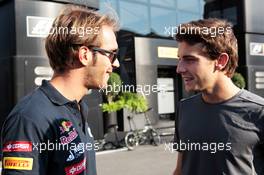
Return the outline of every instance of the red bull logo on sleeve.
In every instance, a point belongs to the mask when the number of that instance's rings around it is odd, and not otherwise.
[[[11,142],[4,143],[3,148],[3,152],[31,152],[32,150],[32,142],[28,141],[9,141]]]

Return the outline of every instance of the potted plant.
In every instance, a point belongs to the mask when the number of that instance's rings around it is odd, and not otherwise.
[[[147,100],[142,96],[136,93],[132,92],[122,92],[121,90],[122,82],[120,76],[116,73],[112,73],[109,78],[108,83],[108,85],[104,92],[105,100],[106,102],[101,105],[102,109],[103,112],[107,112],[107,116],[105,120],[105,125],[106,123],[105,129],[107,129],[110,125],[117,124],[117,117],[116,112],[124,108],[125,108],[132,112],[143,112],[147,110],[148,108]]]
[[[232,78],[233,83],[238,87],[242,89],[244,89],[246,85],[244,77],[239,73],[236,72],[236,74],[235,72]]]
[[[119,102],[116,102],[118,98],[118,94],[119,95],[122,83],[120,76],[116,73],[112,73],[109,78],[107,87],[104,90],[104,101],[106,102],[101,105],[102,109],[102,111],[106,113],[105,116],[104,120],[105,126],[105,130],[108,130],[109,126],[112,125],[117,125],[117,118],[116,111],[120,110],[121,109],[123,105]]]
[[[142,96],[136,93],[132,92],[122,92],[121,96],[119,98],[122,104],[123,104],[123,108],[125,108],[131,111],[132,112],[145,112],[148,108],[147,100]]]

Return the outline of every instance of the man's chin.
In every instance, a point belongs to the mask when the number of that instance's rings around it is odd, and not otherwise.
[[[104,83],[100,85],[100,88],[105,89],[107,88],[108,84],[106,83]]]
[[[99,89],[103,90],[107,88],[107,84],[99,84],[96,86],[94,86],[94,89]]]
[[[85,88],[89,89],[106,89],[107,88],[107,84],[105,83],[100,83],[96,84],[90,85]]]
[[[194,90],[186,89],[184,90],[188,93],[194,92],[192,91]]]
[[[197,93],[201,92],[201,90],[194,88],[185,88],[185,91],[188,93]]]
[[[189,87],[185,87],[185,91],[189,93],[197,91],[194,89],[196,88]]]

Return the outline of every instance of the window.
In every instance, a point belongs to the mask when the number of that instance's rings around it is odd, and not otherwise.
[[[153,32],[159,35],[164,36],[168,36],[166,33],[165,27],[174,27],[180,24],[180,23],[189,22],[189,21],[203,18],[204,6],[204,0],[143,0],[100,0],[100,5],[101,11],[107,11],[107,4],[111,6],[116,10],[118,14],[120,19],[121,29],[126,30],[144,35]]]
[[[129,29],[135,32],[143,34],[146,34],[150,32],[149,20],[148,15],[148,7],[145,5],[134,3],[120,1],[120,11],[121,27],[124,29]]]
[[[175,11],[171,10],[164,9],[162,8],[152,7],[151,10],[151,27],[154,32],[158,34],[163,36],[167,36],[166,32],[165,27],[168,28],[177,26],[176,25],[176,15]]]
[[[177,20],[178,24],[177,25],[188,22],[193,20],[197,20],[201,18],[201,16],[199,14],[189,13],[185,11],[178,11],[178,17],[177,15],[178,22]]]
[[[200,3],[199,0],[178,0],[177,3],[177,8],[181,10],[187,11],[193,13],[198,13],[200,12],[200,8],[197,7],[200,7]]]
[[[175,7],[175,2],[176,4],[175,0],[150,0],[150,3],[156,5],[168,7],[172,8]]]

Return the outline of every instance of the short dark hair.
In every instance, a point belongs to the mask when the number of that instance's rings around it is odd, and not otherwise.
[[[225,20],[214,18],[206,19],[188,22],[189,23],[182,24],[176,29],[178,29],[177,33],[175,37],[177,42],[186,42],[191,45],[198,43],[202,43],[204,47],[203,49],[204,53],[208,55],[210,59],[214,60],[218,58],[221,53],[227,53],[229,56],[229,61],[224,69],[227,73],[227,76],[232,77],[238,65],[238,51],[237,40],[232,29],[232,24]]]

